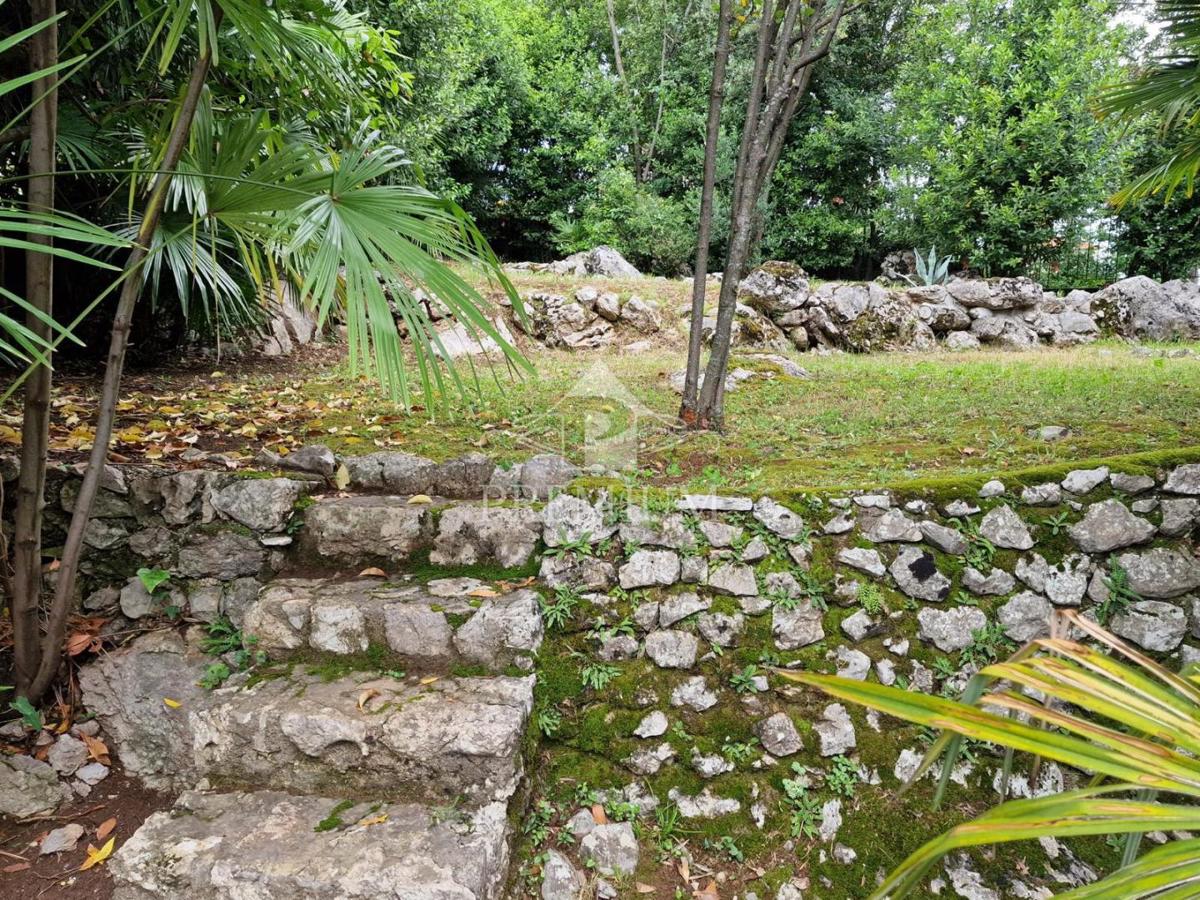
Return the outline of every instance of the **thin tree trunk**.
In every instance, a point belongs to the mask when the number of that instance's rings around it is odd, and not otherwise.
[[[629,81],[626,76],[620,44],[619,31],[616,17],[614,0],[606,0],[606,6],[614,55],[614,63],[619,80],[628,103],[632,136],[632,158],[635,181],[639,179],[641,171],[640,157],[641,152],[638,122],[638,113]]]
[[[130,252],[124,268],[126,274],[115,314],[100,399],[93,446],[75,504],[59,569],[55,593],[48,617],[38,673],[29,690],[30,699],[39,698],[53,680],[59,664],[67,619],[71,611],[83,544],[83,536],[105,466],[114,423],[126,350],[133,312],[142,290],[142,279],[139,271],[145,260],[148,246],[160,222],[173,172],[184,150],[211,63],[211,47],[194,62],[187,87],[169,137],[167,148],[145,209],[134,247]],[[219,25],[222,12],[217,6],[215,24]]]
[[[703,317],[706,292],[717,157],[719,140],[721,111],[723,106],[727,63],[729,55],[730,11],[731,0],[720,0],[719,19],[706,131],[705,152],[698,236],[693,283],[688,355],[682,404],[679,415],[681,420],[689,425],[694,424],[703,332]]]
[[[42,550],[41,537],[47,455],[51,383],[50,350],[45,350],[45,364],[36,364],[25,385],[20,466],[14,521],[14,550],[11,607],[14,647],[15,680],[18,694],[25,696],[41,664],[40,605],[42,582]],[[57,74],[49,74],[32,83],[34,105],[30,113],[28,204],[31,213],[50,213],[54,210],[57,119]],[[26,255],[26,300],[49,318],[53,311],[53,258],[48,251],[29,250]],[[37,71],[58,64],[58,27],[56,22],[32,36],[29,48],[30,71]],[[56,17],[56,0],[31,0],[32,22],[40,22]],[[27,314],[25,325],[49,347],[52,337],[51,328],[40,318]],[[53,245],[50,236],[27,234],[29,242],[48,248]]]

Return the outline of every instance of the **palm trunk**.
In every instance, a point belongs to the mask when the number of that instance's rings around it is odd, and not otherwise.
[[[114,319],[99,406],[93,446],[71,518],[42,644],[40,666],[28,692],[31,699],[39,698],[53,681],[59,665],[66,624],[72,607],[83,543],[83,537],[106,462],[108,446],[111,439],[133,312],[142,290],[140,271],[147,254],[147,247],[160,221],[173,171],[183,153],[211,62],[211,47],[193,63],[188,84],[173,126],[161,166],[144,211],[135,244],[125,264],[125,276]],[[222,12],[218,6],[216,13],[218,26]]]
[[[36,365],[25,386],[19,475],[14,520],[14,552],[10,602],[13,631],[15,680],[18,694],[26,697],[41,663],[40,606],[42,574],[42,517],[47,456],[51,381],[50,352],[47,348],[45,363]],[[57,125],[57,75],[49,74],[32,83],[34,105],[30,113],[28,205],[31,213],[52,213],[55,202],[55,152]],[[53,257],[47,252],[32,250],[26,253],[26,300],[49,318],[53,310]],[[53,23],[33,36],[28,50],[31,72],[54,66],[58,61],[58,25]],[[32,22],[39,22],[56,17],[56,0],[31,0]],[[25,325],[49,347],[52,336],[50,326],[30,313]],[[53,240],[46,235],[28,234],[29,242],[49,248]]]
[[[731,0],[721,0],[715,53],[713,78],[710,91],[698,236],[693,283],[688,355],[683,396],[679,417],[685,424],[694,425],[697,400],[700,361],[702,350],[703,318],[711,237],[711,228],[720,127],[720,120],[724,99],[726,70],[729,53],[730,11]]]

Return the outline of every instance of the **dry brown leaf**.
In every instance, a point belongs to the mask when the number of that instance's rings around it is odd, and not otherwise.
[[[368,567],[359,572],[359,577],[386,577],[386,572],[378,567]]]
[[[677,864],[677,868],[681,877],[685,882],[690,881],[690,868],[687,859],[680,859]]]
[[[489,598],[499,596],[499,592],[490,588],[481,587],[473,590],[468,593],[468,597],[483,598]]]
[[[419,681],[419,685],[428,685],[434,683],[439,680],[439,676],[426,676]]]
[[[713,879],[709,879],[708,883],[700,890],[695,891],[693,895],[696,900],[719,900],[719,894],[716,881]]]
[[[653,885],[637,882],[635,885],[636,892],[640,894],[651,894],[655,893],[656,889]]]
[[[336,470],[334,482],[338,490],[344,490],[349,486],[351,479],[350,472],[344,463]]]
[[[32,863],[26,862],[21,862],[8,865],[0,869],[4,873],[8,874],[20,872],[31,868]]]
[[[608,820],[606,814],[602,805],[597,803],[591,807],[591,812],[594,820],[597,825],[601,825],[608,824]]]
[[[110,837],[109,840],[98,849],[89,843],[87,849],[87,858],[80,867],[79,871],[84,871],[104,862],[112,854],[115,844],[115,837]]]
[[[96,838],[102,841],[112,833],[118,823],[116,817],[111,817],[100,824],[96,830]]]
[[[356,823],[360,826],[368,827],[385,823],[389,820],[387,813],[365,818]]]
[[[368,688],[360,692],[357,702],[357,707],[361,712],[370,700],[380,694],[379,690],[372,688]]]
[[[85,734],[81,736],[88,748],[90,758],[105,765],[109,765],[109,749],[103,740]]]

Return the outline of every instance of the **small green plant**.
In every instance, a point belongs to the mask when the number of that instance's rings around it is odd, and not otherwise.
[[[673,855],[682,852],[681,839],[683,833],[681,815],[674,803],[663,803],[656,808],[655,815],[657,832],[656,839],[660,853],[664,855]]]
[[[821,805],[818,799],[809,793],[809,784],[806,768],[798,763],[792,763],[793,778],[784,778],[782,782],[783,794],[782,807],[789,816],[792,837],[804,836],[814,841],[819,835],[819,825],[821,818]]]
[[[1042,527],[1048,529],[1052,536],[1058,536],[1067,526],[1069,515],[1067,512],[1062,512],[1046,518],[1041,523]]]
[[[572,554],[583,557],[591,557],[594,553],[590,533],[585,532],[578,538],[570,540],[562,539],[557,546],[546,548],[543,555],[556,558]]]
[[[873,582],[860,583],[857,598],[858,602],[867,613],[872,616],[882,615],[886,608],[882,592],[878,585]]]
[[[730,685],[738,694],[757,693],[760,689],[755,679],[761,674],[755,664],[749,664],[740,671],[733,674],[730,678]]]
[[[957,670],[953,663],[948,657],[942,656],[938,656],[932,660],[931,668],[935,676],[942,679],[947,679],[952,677],[956,674]]]
[[[634,623],[629,617],[623,617],[619,622],[612,624],[605,623],[602,619],[598,618],[591,632],[591,636],[594,641],[602,644],[618,636],[632,636],[636,634]]]
[[[169,583],[171,576],[169,571],[158,568],[148,568],[142,567],[135,572],[137,577],[148,594],[153,595],[161,588]]]
[[[26,697],[17,697],[9,704],[9,708],[18,713],[26,727],[39,732],[45,727],[41,714]]]
[[[533,810],[526,819],[522,827],[523,832],[533,846],[538,847],[544,844],[549,835],[549,825],[555,814],[555,809],[547,800],[541,800],[535,805]]]
[[[964,562],[982,572],[991,570],[997,547],[980,533],[978,524],[968,519],[952,519],[952,523],[960,533],[967,544],[967,550],[961,557]]]
[[[557,710],[552,708],[540,709],[536,716],[536,723],[539,730],[545,737],[551,737],[560,730],[562,722],[562,714]]]
[[[575,610],[581,602],[581,598],[578,588],[570,585],[562,585],[555,589],[555,598],[549,601],[544,597],[540,599],[540,603],[545,627],[550,631],[561,630],[572,619]]]
[[[313,830],[318,833],[324,833],[336,830],[344,826],[341,815],[355,805],[353,800],[343,800],[336,804],[325,818],[319,821]]]
[[[1107,626],[1112,618],[1125,612],[1132,603],[1138,602],[1143,598],[1130,587],[1126,570],[1114,559],[1110,559],[1109,574],[1105,577],[1104,582],[1108,590],[1108,595],[1099,605],[1096,612],[1097,618],[1101,625]]]
[[[606,805],[606,811],[610,818],[616,821],[635,821],[640,812],[640,805],[627,801],[616,801]]]
[[[998,623],[991,623],[972,632],[972,642],[961,651],[960,659],[963,664],[972,665],[981,668],[992,663],[1015,650],[1015,644],[1006,635],[1002,626]]]
[[[705,843],[706,848],[719,852],[723,852],[732,860],[739,863],[744,862],[745,856],[732,837],[728,835],[724,835],[716,841],[706,840]]]
[[[781,658],[777,652],[769,649],[763,649],[760,653],[758,659],[758,663],[763,666],[768,668],[781,666]]]
[[[757,752],[757,748],[754,743],[749,742],[737,741],[727,737],[722,745],[721,752],[726,759],[735,764],[744,762],[755,756]]]
[[[854,797],[857,785],[861,780],[858,767],[854,762],[843,755],[837,755],[832,761],[832,767],[825,777],[825,784],[833,792],[847,798]]]
[[[620,670],[615,666],[607,664],[592,662],[584,665],[579,673],[584,686],[599,692],[620,674]]]
[[[210,690],[215,689],[231,676],[232,672],[245,670],[252,666],[265,664],[268,659],[266,652],[256,648],[257,638],[245,635],[229,619],[221,617],[205,626],[205,635],[201,642],[201,649],[209,655],[221,657],[225,659],[209,664],[198,684]]]
[[[198,684],[208,690],[213,690],[221,686],[232,674],[230,667],[226,663],[219,661],[208,664]]]

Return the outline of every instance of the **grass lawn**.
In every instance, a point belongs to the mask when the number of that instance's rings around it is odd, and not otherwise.
[[[1200,447],[1200,358],[1169,358],[1161,347],[1148,357],[1113,342],[1074,349],[1008,353],[795,356],[812,374],[811,379],[752,379],[728,396],[726,434],[684,434],[673,427],[678,398],[667,385],[667,375],[683,367],[683,350],[667,344],[641,354],[540,352],[532,357],[538,377],[517,380],[503,371],[477,370],[479,396],[453,400],[448,412],[397,409],[366,379],[349,377],[343,362],[332,352],[287,371],[250,366],[239,371],[193,371],[132,380],[123,400],[116,451],[128,460],[171,458],[190,446],[252,454],[263,446],[285,449],[316,440],[353,454],[393,448],[441,459],[477,449],[513,462],[538,451],[560,450],[581,462],[585,415],[599,412],[620,418],[623,404],[571,396],[572,388],[592,386],[601,362],[644,407],[639,423],[641,474],[657,483],[702,488],[774,491],[851,486],[893,485],[916,479],[972,476],[1115,455]],[[53,430],[55,448],[66,455],[86,448],[94,384],[64,380],[59,388]],[[1071,436],[1052,444],[1031,437],[1029,431],[1043,425],[1067,425]]]

